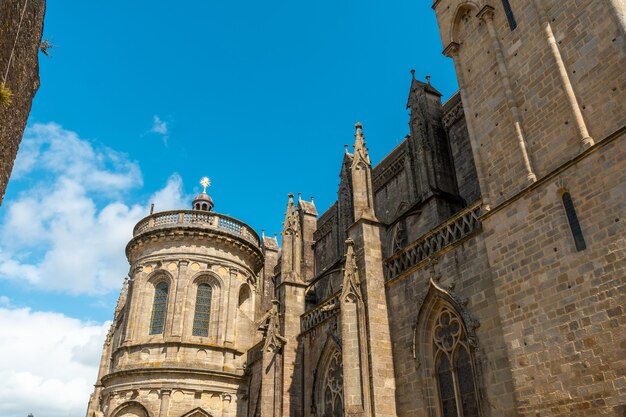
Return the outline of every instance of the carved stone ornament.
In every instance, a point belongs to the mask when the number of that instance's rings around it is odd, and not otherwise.
[[[359,280],[358,269],[354,252],[354,241],[350,238],[345,241],[347,248],[345,266],[342,288],[342,292],[340,298],[342,302],[355,302],[361,298],[360,282]]]
[[[297,210],[295,208],[293,197],[295,196],[291,193],[289,193],[288,198],[288,203],[286,215],[284,224],[283,233],[288,234],[292,234],[299,237],[300,229],[300,224]]]
[[[280,316],[278,308],[279,303],[278,300],[272,300],[272,306],[263,318],[265,334],[264,336],[265,340],[263,348],[264,352],[276,352],[280,350],[287,340],[280,334]]]

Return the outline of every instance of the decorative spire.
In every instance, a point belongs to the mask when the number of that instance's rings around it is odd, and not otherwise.
[[[410,71],[412,75],[412,79],[415,80],[415,69],[411,69]]]
[[[288,193],[288,197],[287,210],[285,214],[284,230],[290,229],[294,229],[294,232],[298,224],[297,219],[294,201],[294,193]]]
[[[270,309],[263,318],[263,326],[261,327],[265,332],[264,336],[265,340],[263,349],[267,352],[277,352],[285,344],[286,340],[280,333],[280,316],[278,308],[279,302],[277,299],[272,300],[272,305]]]
[[[355,158],[360,157],[370,166],[370,161],[368,151],[366,147],[365,138],[362,131],[362,124],[358,121],[355,125],[356,131],[355,135],[354,154]]]

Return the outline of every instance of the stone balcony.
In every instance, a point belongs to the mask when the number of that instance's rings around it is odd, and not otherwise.
[[[146,232],[173,228],[186,227],[205,229],[208,231],[215,230],[247,241],[258,247],[260,246],[260,239],[256,232],[246,224],[236,219],[219,213],[194,210],[176,210],[161,212],[150,215],[139,221],[133,230],[133,237],[136,237]]]

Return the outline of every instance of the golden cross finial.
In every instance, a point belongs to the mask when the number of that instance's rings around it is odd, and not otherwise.
[[[209,178],[207,177],[203,177],[200,181],[200,183],[203,187],[203,193],[206,193],[206,189],[211,185],[211,182]]]

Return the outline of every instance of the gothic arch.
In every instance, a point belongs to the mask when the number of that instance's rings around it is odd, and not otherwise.
[[[110,417],[151,417],[147,410],[142,404],[137,401],[128,401],[116,407],[110,415]]]
[[[465,308],[466,301],[439,286],[431,279],[427,290],[422,296],[421,304],[417,317],[414,333],[413,351],[419,376],[422,380],[426,404],[431,408],[438,410],[437,417],[456,416],[457,407],[464,410],[462,414],[472,417],[484,416],[481,407],[481,373],[479,369],[480,361],[475,330],[479,324],[469,314]]]
[[[461,21],[466,15],[466,14],[470,13],[471,18],[475,18],[476,15],[482,6],[478,2],[470,0],[467,0],[457,5],[450,25],[450,29],[448,42],[445,42],[444,45],[447,45],[452,42],[456,42],[457,44],[461,45],[463,41],[459,36],[459,28]]]
[[[212,415],[202,408],[201,407],[197,407],[181,415],[181,417],[212,417]]]
[[[340,342],[330,330],[327,335],[327,339],[321,353],[314,372],[313,379],[312,408],[312,415],[316,417],[332,417],[336,415],[343,416],[343,382],[342,351]],[[330,414],[334,411],[342,414]],[[337,405],[339,408],[333,407]]]

